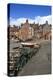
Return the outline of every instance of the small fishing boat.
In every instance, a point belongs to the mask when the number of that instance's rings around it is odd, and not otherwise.
[[[24,47],[28,47],[33,48],[34,47],[38,48],[40,45],[36,43],[22,43],[20,44]]]

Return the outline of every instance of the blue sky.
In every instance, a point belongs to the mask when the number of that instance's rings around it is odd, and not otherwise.
[[[16,21],[21,23],[22,21],[21,20],[23,20],[24,21],[26,17],[27,19],[30,19],[32,21],[33,20],[35,22],[35,18],[37,18],[36,21],[37,22],[37,20],[39,21],[40,20],[42,21],[42,18],[45,17],[44,19],[48,20],[48,19],[51,19],[50,16],[51,15],[51,6],[44,6],[44,5],[10,4],[10,5],[8,5],[9,6],[9,18],[11,18],[11,21],[10,21],[12,25],[13,23],[16,24]],[[48,18],[46,19],[46,17]],[[22,19],[23,17],[24,19]],[[49,18],[48,17],[49,16]],[[20,19],[21,18],[21,19]],[[19,19],[19,20],[18,20]]]
[[[9,12],[10,16],[10,17],[15,18],[23,17],[28,18],[34,18],[36,16],[46,16],[51,14],[51,6],[47,6],[35,5],[30,5],[18,4],[10,4],[10,14]]]

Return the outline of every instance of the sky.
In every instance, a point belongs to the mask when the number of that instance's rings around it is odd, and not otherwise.
[[[8,4],[8,11],[9,11],[8,15],[9,13],[10,25],[15,25],[13,24],[18,25],[22,24],[20,23],[25,23],[26,19],[30,20],[29,21],[29,23],[33,23],[33,22],[41,24],[44,24],[47,19],[50,25],[52,21],[51,20],[51,6],[47,6],[41,5],[43,6],[39,5],[34,5],[20,4]]]

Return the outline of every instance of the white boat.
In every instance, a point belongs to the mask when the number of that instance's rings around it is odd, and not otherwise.
[[[35,47],[39,47],[40,45],[36,43],[23,43],[22,41],[21,45],[25,47],[33,47],[31,48]]]

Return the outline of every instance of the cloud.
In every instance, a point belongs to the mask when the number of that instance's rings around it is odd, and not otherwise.
[[[37,16],[35,19],[35,23],[44,24],[47,20],[49,24],[52,24],[52,16],[50,15],[48,16],[44,16],[40,17],[42,16]]]
[[[20,26],[22,24],[20,23],[25,23],[25,22],[27,18],[20,18],[16,19],[10,18],[10,25],[16,25]]]
[[[50,15],[46,16],[37,16],[33,19],[28,18],[21,18],[15,19],[10,17],[10,24],[11,26],[15,25],[20,26],[22,24],[20,23],[25,23],[26,21],[26,19],[28,19],[29,23],[33,23],[36,22],[34,23],[44,24],[47,20],[49,24],[52,24],[52,16]]]

